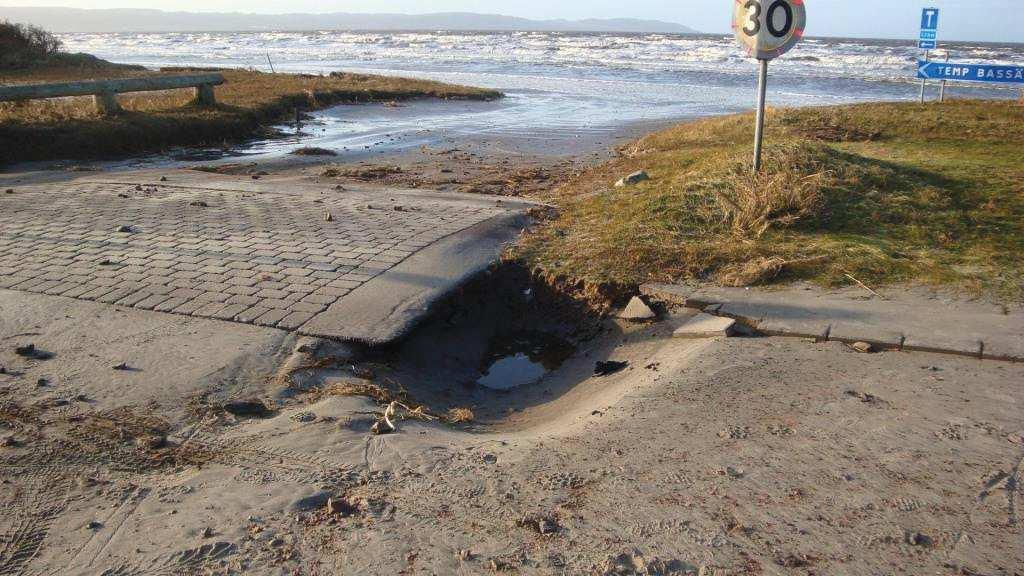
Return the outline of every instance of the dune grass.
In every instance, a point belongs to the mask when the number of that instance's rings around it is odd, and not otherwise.
[[[648,281],[706,281],[739,287],[801,278],[825,285],[843,285],[858,280],[872,286],[908,281],[955,285],[1017,301],[1024,297],[1024,172],[1020,151],[1024,145],[1024,106],[1014,102],[956,101],[943,104],[874,104],[812,109],[774,109],[769,112],[765,169],[758,175],[751,174],[752,115],[737,115],[687,123],[648,136],[623,149],[621,156],[568,182],[547,198],[559,207],[559,214],[525,237],[513,254],[548,276],[622,287],[626,290]],[[624,174],[644,169],[652,179],[632,187],[614,188],[611,184]]]
[[[113,117],[101,117],[95,112],[91,97],[40,100],[18,103],[0,103],[0,163],[30,160],[99,158],[162,150],[177,146],[216,146],[254,136],[271,124],[293,117],[296,110],[313,110],[341,103],[386,102],[425,98],[490,100],[501,97],[499,92],[430,81],[359,74],[336,73],[328,76],[292,74],[272,74],[246,70],[221,70],[227,83],[216,88],[218,106],[211,110],[192,105],[193,89],[121,95],[119,99],[126,113]],[[0,75],[2,84],[30,83],[191,73],[196,70],[172,69],[152,71],[113,66],[107,67],[79,66],[8,71]]]

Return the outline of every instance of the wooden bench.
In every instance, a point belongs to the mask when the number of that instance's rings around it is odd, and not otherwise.
[[[157,76],[122,79],[68,82],[41,84],[4,86],[0,88],[0,101],[20,101],[37,99],[92,95],[98,111],[106,116],[122,112],[115,94],[190,88],[196,88],[196,97],[195,101],[198,105],[211,107],[216,104],[214,86],[223,84],[225,80],[221,74],[203,74],[199,75],[169,76]]]

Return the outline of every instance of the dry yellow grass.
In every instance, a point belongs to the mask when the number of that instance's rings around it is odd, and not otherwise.
[[[1024,107],[1012,101],[955,101],[931,105],[881,103],[827,108],[769,110],[765,171],[755,176],[750,171],[753,117],[748,114],[693,121],[650,135],[625,148],[621,157],[585,172],[544,198],[560,207],[558,216],[529,233],[511,254],[549,278],[571,279],[589,286],[610,286],[612,293],[630,293],[640,282],[711,281],[734,286],[798,278],[831,285],[852,283],[851,276],[873,285],[909,280],[953,284],[1015,300],[1024,297],[1024,174],[1019,155],[1024,142]],[[615,188],[611,185],[622,175],[645,169],[652,179],[633,187]]]

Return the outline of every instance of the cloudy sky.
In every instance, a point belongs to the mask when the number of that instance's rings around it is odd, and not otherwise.
[[[534,18],[602,18],[625,17],[658,19],[680,23],[707,32],[728,32],[732,0],[562,0],[518,0],[511,2],[470,0],[99,0],[0,0],[0,6],[69,6],[85,8],[154,8],[166,10],[259,12],[266,13],[299,12],[383,12],[418,13],[452,11],[464,11],[501,14]],[[916,38],[921,8],[928,6],[942,9],[941,37],[950,40],[982,40],[1008,42],[1024,42],[1022,3],[1016,0],[858,0],[807,0],[809,18],[808,33],[812,35]]]

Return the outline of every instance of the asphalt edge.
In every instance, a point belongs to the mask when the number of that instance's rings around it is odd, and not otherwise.
[[[352,292],[298,328],[297,333],[301,335],[378,347],[401,340],[430,315],[435,304],[485,271],[500,258],[506,246],[517,238],[532,220],[528,215],[519,212],[495,217],[437,241]],[[419,278],[420,284],[410,283],[409,278]]]

